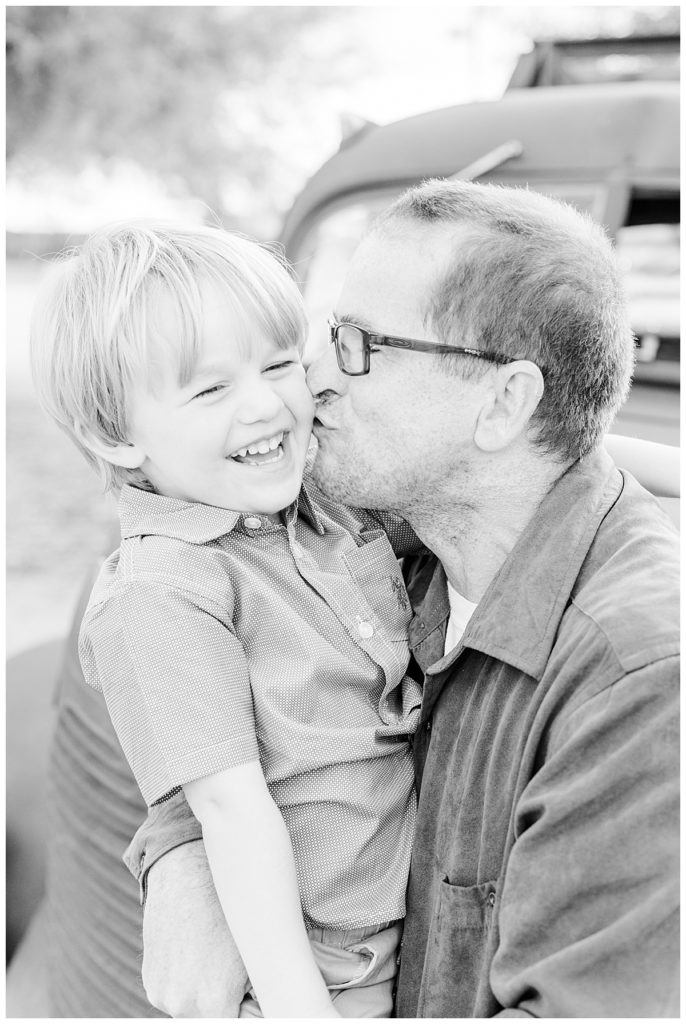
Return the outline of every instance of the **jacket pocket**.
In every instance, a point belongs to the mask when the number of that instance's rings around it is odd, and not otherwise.
[[[424,1017],[466,1018],[478,1015],[475,1010],[482,1003],[488,984],[492,947],[490,943],[496,894],[495,881],[466,887],[453,885],[446,879],[441,883],[429,937],[418,1015]]]

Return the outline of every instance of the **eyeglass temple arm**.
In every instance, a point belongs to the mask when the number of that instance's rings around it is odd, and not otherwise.
[[[405,349],[435,353],[450,351],[485,359],[496,363],[505,364],[512,361],[511,357],[467,347],[458,347],[436,343],[385,336],[368,334],[369,342],[377,345]]]

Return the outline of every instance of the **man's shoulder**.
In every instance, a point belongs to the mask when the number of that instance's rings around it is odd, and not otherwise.
[[[625,672],[633,671],[663,657],[669,657],[679,652],[679,600],[680,596],[679,535],[656,500],[628,474],[623,473],[624,480],[621,494],[601,522],[573,589],[571,606],[596,633],[595,643],[609,647]]]

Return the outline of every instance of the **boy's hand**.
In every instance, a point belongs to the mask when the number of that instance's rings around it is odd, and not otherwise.
[[[154,1006],[173,1017],[220,1018],[237,1018],[240,1004],[249,985],[245,968],[230,932],[216,894],[202,841],[187,842],[171,850],[152,866],[148,875],[143,931],[144,950],[142,976],[147,997]]]

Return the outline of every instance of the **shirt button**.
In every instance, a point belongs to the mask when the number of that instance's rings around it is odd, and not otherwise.
[[[358,623],[358,630],[360,637],[364,639],[368,639],[372,637],[374,633],[374,628],[372,624],[368,622],[363,621]]]
[[[496,893],[494,892],[490,892],[488,896],[488,903],[490,906],[494,906],[496,901]]]
[[[244,518],[243,522],[245,527],[252,530],[256,530],[260,528],[262,524],[260,518],[252,516],[249,516]]]

